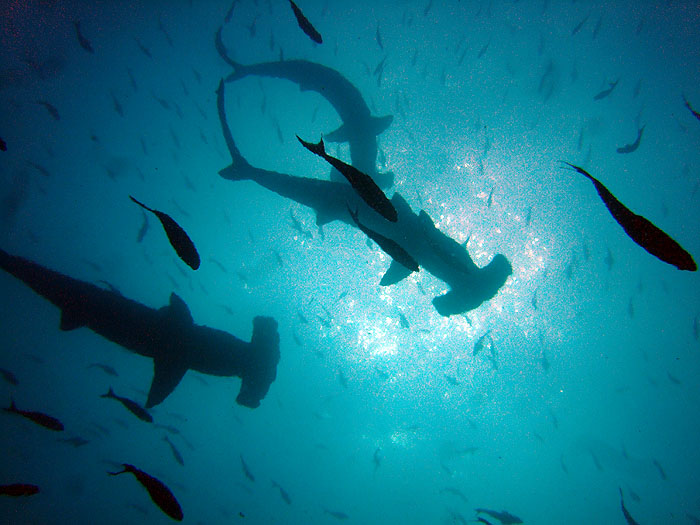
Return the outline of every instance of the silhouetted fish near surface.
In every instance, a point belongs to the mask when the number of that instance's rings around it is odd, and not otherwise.
[[[57,419],[40,412],[20,410],[17,408],[13,399],[11,399],[11,404],[9,408],[3,408],[7,412],[20,415],[41,426],[54,431],[64,431],[64,425]]]
[[[322,42],[322,38],[320,34],[313,26],[298,7],[292,0],[289,0],[292,9],[297,20],[299,26],[307,36],[311,37],[311,40],[319,44],[323,43]]]
[[[40,491],[39,487],[35,485],[31,484],[17,483],[13,483],[15,484],[0,485],[0,495],[5,495],[15,497],[24,496],[28,496],[36,494]]]
[[[700,120],[700,113],[699,113],[693,109],[693,108],[689,102],[686,98],[684,94],[683,96],[684,102],[685,107],[691,112],[696,119]]]
[[[149,208],[130,195],[130,199],[144,209],[154,214],[160,221],[169,240],[171,245],[182,260],[193,269],[196,270],[200,267],[200,258],[194,244],[184,230],[168,215],[162,212]]]
[[[366,227],[359,222],[357,210],[353,213],[348,206],[348,212],[359,229],[371,239],[378,244],[380,248],[394,260],[412,272],[419,271],[419,265],[411,255],[396,242]]]
[[[50,115],[54,120],[58,121],[60,120],[60,116],[58,111],[56,107],[50,103],[45,101],[40,100],[36,100],[36,104],[44,106]]]
[[[176,521],[182,521],[183,517],[183,513],[178,502],[170,490],[159,480],[129,464],[123,464],[124,470],[117,472],[108,472],[109,475],[115,476],[124,473],[132,473],[136,478],[147,490],[152,500],[163,512]]]
[[[109,398],[114,399],[120,402],[120,403],[137,417],[142,420],[149,423],[153,421],[152,416],[142,407],[134,401],[124,397],[119,396],[114,393],[112,388],[110,386],[108,393],[102,395],[99,397],[105,398]]]
[[[84,36],[81,31],[80,23],[78,20],[73,22],[79,44],[84,50],[92,54],[94,51],[90,42]]]
[[[397,212],[393,205],[371,177],[351,166],[331,156],[326,153],[324,143],[322,137],[318,143],[314,144],[303,140],[297,136],[297,138],[302,145],[311,152],[327,161],[332,166],[338,170],[348,181],[360,197],[372,208],[385,218],[391,222],[397,222],[398,218]]]
[[[333,517],[339,520],[345,520],[349,518],[349,517],[350,516],[343,512],[330,510],[324,507],[323,506],[323,511]]]
[[[617,81],[609,83],[609,87],[606,89],[601,91],[592,98],[595,100],[601,100],[609,96],[613,91],[617,85],[619,81],[619,78]]]
[[[10,371],[6,369],[0,368],[0,375],[2,375],[3,379],[10,384],[15,385],[15,387],[19,383],[15,374]]]
[[[285,502],[286,504],[291,505],[292,503],[291,499],[289,495],[282,486],[278,484],[275,480],[271,480],[273,487],[277,488],[279,490],[280,494],[280,495]]]
[[[175,446],[169,439],[167,436],[164,436],[163,439],[170,447],[172,453],[176,461],[182,466],[184,466],[184,461],[182,456],[178,449]]]
[[[515,516],[510,513],[506,511],[500,511],[500,512],[482,508],[478,508],[474,510],[478,513],[483,513],[488,515],[500,521],[504,525],[519,524],[523,522],[519,517]]]
[[[255,478],[254,476],[248,467],[241,454],[240,456],[241,464],[243,472],[247,479],[248,479],[252,482],[255,482]]]
[[[634,519],[628,511],[625,506],[623,496],[622,490],[623,489],[619,488],[621,502],[621,508],[624,516],[628,524],[629,525],[640,525]]]
[[[681,270],[696,271],[697,266],[691,255],[686,251],[674,240],[644,217],[635,214],[623,205],[605,186],[583,169],[567,162],[563,162],[574,170],[591,180],[600,196],[613,217],[623,228],[629,237],[648,252],[663,261],[676,267]]]
[[[617,148],[617,153],[623,154],[635,152],[639,146],[644,130],[645,126],[644,124],[642,127],[638,129],[638,134],[636,139],[633,143]]]

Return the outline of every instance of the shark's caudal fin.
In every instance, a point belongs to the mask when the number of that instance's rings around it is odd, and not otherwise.
[[[370,133],[374,135],[379,135],[389,127],[393,120],[393,116],[391,115],[380,117],[370,117],[369,129],[362,128],[365,133]],[[351,132],[348,125],[344,123],[338,128],[325,136],[326,141],[335,143],[338,142],[349,142]]]
[[[238,404],[251,408],[257,408],[267,393],[271,384],[276,379],[276,369],[280,358],[278,324],[273,318],[259,316],[254,318],[253,325],[253,333],[250,344],[249,355],[246,360],[246,365],[242,372],[242,381],[240,391],[236,399]]]
[[[298,141],[307,149],[311,152],[322,157],[326,154],[325,149],[324,140],[322,136],[318,143],[313,143],[305,141],[297,135]]]
[[[175,389],[188,369],[186,365],[178,360],[178,356],[168,355],[154,357],[154,375],[145,408],[151,408],[165,400],[170,393]],[[170,304],[167,308],[167,316],[171,318],[175,323],[184,326],[188,326],[194,324],[190,312],[184,301],[173,292],[170,297]]]

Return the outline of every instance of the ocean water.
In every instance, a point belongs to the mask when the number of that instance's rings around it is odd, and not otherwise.
[[[119,403],[99,397],[110,389],[143,405],[153,377],[153,361],[130,352],[85,327],[61,332],[60,310],[7,272],[0,275],[0,367],[17,378],[0,377],[0,404],[52,415],[66,426],[56,433],[15,414],[0,412],[0,484],[32,483],[41,491],[26,497],[0,496],[1,523],[170,523],[133,475],[108,476],[126,462],[165,483],[180,503],[186,523],[476,523],[477,515],[495,524],[501,520],[474,509],[505,510],[529,524],[626,523],[619,496],[638,523],[699,523],[700,289],[697,273],[681,271],[649,254],[631,240],[611,216],[588,179],[563,167],[562,160],[585,168],[633,211],[644,216],[700,257],[700,124],[683,101],[700,110],[700,5],[688,2],[408,1],[298,2],[324,40],[319,46],[303,33],[287,1],[239,0],[231,11],[228,1],[61,2],[5,0],[1,13],[0,134],[8,148],[0,153],[0,249],[156,309],[167,305],[173,291],[185,301],[195,322],[250,341],[254,316],[272,316],[279,324],[280,356],[276,378],[258,408],[237,405],[241,380],[189,371],[165,401],[150,410],[154,422],[142,422]],[[248,180],[225,180],[217,172],[232,163],[217,109],[218,82],[234,70],[218,54],[214,36],[219,26],[228,55],[241,65],[297,58],[331,67],[357,87],[373,116],[394,115],[391,125],[377,136],[376,169],[396,174],[388,195],[400,193],[416,213],[422,209],[482,267],[498,253],[508,258],[514,271],[495,296],[463,314],[443,318],[430,302],[449,287],[424,268],[390,288],[378,285],[391,259],[358,229],[338,220],[317,228],[314,210]],[[343,124],[329,97],[281,78],[251,75],[225,85],[225,116],[240,154],[254,166],[288,175],[329,179],[329,164],[301,147],[294,135],[313,143]],[[130,202],[129,195],[172,217],[190,236],[203,260],[195,272],[177,257],[156,217]],[[328,152],[350,163],[348,144],[328,144]],[[633,142],[644,125],[638,149],[625,155],[616,150]],[[75,20],[93,52],[78,44]],[[594,98],[617,81],[609,96]],[[166,437],[183,457],[179,464]]]

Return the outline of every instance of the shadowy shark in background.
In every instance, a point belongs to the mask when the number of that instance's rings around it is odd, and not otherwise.
[[[398,214],[398,220],[394,223],[387,221],[368,206],[358,195],[352,187],[344,183],[294,176],[253,167],[241,154],[236,145],[227,122],[225,111],[224,80],[217,89],[217,106],[225,141],[232,157],[232,164],[219,172],[222,177],[231,180],[251,180],[282,196],[314,209],[318,226],[337,220],[357,228],[347,208],[361,211],[365,227],[397,243],[414,258],[417,263],[429,272],[449,285],[452,290],[433,299],[433,305],[442,316],[456,315],[473,309],[495,296],[512,272],[512,268],[505,256],[498,254],[483,268],[477,268],[465,248],[436,228],[430,216],[422,210],[416,215],[400,194],[395,193],[391,201]],[[381,281],[382,286],[394,284],[411,274],[410,270],[394,260]]]
[[[170,304],[159,309],[154,309],[124,297],[117,292],[100,288],[87,282],[77,280],[23,258],[11,255],[0,249],[0,268],[21,280],[39,294],[61,309],[60,330],[71,330],[85,326],[109,340],[137,354],[154,359],[154,376],[145,407],[149,408],[161,403],[176,387],[188,369],[215,376],[231,376],[242,377],[241,387],[236,400],[238,404],[252,408],[258,407],[276,376],[276,370],[280,356],[277,323],[272,317],[254,317],[252,338],[250,343],[241,340],[224,331],[194,324],[188,306],[174,292],[170,297]]]
[[[325,142],[348,142],[352,166],[371,177],[380,188],[389,188],[393,183],[394,174],[390,172],[379,173],[375,165],[378,151],[376,136],[386,130],[393,121],[393,116],[373,117],[359,90],[347,79],[334,69],[306,60],[289,60],[243,65],[234,61],[227,56],[221,37],[221,27],[217,30],[215,42],[217,51],[223,60],[235,69],[226,77],[225,82],[233,82],[252,75],[288,80],[299,85],[300,91],[315,91],[328,100],[344,123],[337,129],[322,136]],[[332,170],[332,180],[345,181],[344,177]]]

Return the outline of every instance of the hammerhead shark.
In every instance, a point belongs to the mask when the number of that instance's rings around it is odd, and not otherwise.
[[[0,268],[22,281],[61,310],[60,329],[66,331],[85,326],[109,340],[139,355],[153,359],[154,375],[145,407],[150,408],[162,402],[176,387],[188,369],[215,376],[233,376],[242,378],[240,390],[236,400],[238,404],[252,408],[258,407],[275,379],[280,356],[277,323],[273,318],[260,316],[254,318],[251,342],[245,342],[224,331],[195,324],[186,303],[175,294],[171,294],[169,305],[154,309],[122,296],[118,291],[104,289],[46,268],[36,263],[0,250]]]
[[[311,178],[293,176],[252,166],[242,155],[236,145],[226,118],[224,84],[222,79],[217,90],[217,105],[224,138],[232,158],[232,164],[218,172],[222,177],[231,180],[250,180],[284,197],[289,198],[314,210],[318,227],[339,219],[352,227],[357,227],[348,209],[359,210],[365,227],[399,244],[423,268],[449,285],[452,290],[433,299],[433,305],[442,316],[456,315],[473,309],[494,296],[512,273],[512,268],[506,257],[500,254],[495,255],[489,264],[482,268],[476,266],[464,247],[438,229],[425,211],[415,214],[400,194],[394,193],[391,202],[396,210],[399,219],[395,222],[387,221],[368,206],[348,184]],[[385,285],[395,284],[410,274],[411,270],[396,262],[392,262],[380,284]]]

